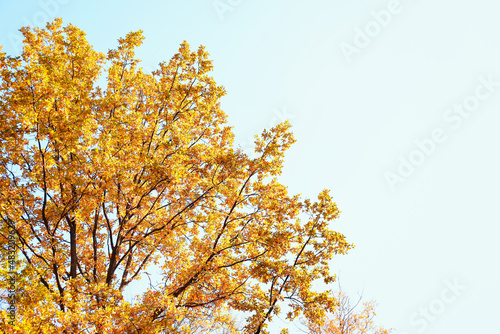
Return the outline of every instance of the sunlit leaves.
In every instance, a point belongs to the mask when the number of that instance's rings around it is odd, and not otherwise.
[[[44,29],[23,28],[24,48],[20,59],[0,54],[1,85],[0,90],[0,220],[15,220],[20,255],[24,262],[23,277],[18,283],[18,325],[23,333],[73,333],[77,331],[105,333],[182,333],[235,332],[238,328],[247,333],[264,333],[268,322],[281,310],[280,305],[290,304],[288,318],[292,319],[303,313],[308,318],[320,318],[334,307],[334,298],[326,292],[315,292],[312,285],[318,278],[330,283],[335,278],[329,274],[329,260],[336,254],[343,254],[352,247],[341,234],[330,229],[330,223],[340,214],[327,189],[321,192],[316,203],[292,194],[277,179],[284,164],[284,153],[295,141],[286,121],[256,136],[256,157],[252,158],[233,146],[233,134],[219,103],[226,91],[209,76],[213,67],[203,46],[192,52],[186,41],[181,44],[178,53],[152,73],[145,73],[134,53],[144,39],[141,31],[129,33],[105,54],[94,51],[82,31],[57,19]],[[160,267],[163,280],[133,301],[123,299],[123,294],[153,263]],[[247,315],[245,324],[240,324],[231,316],[234,309]]]

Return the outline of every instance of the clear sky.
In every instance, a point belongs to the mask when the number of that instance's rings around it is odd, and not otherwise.
[[[289,186],[289,191],[313,198],[324,188],[329,188],[343,215],[332,225],[357,247],[331,264],[344,286],[353,296],[362,289],[366,298],[379,302],[377,317],[381,325],[397,328],[397,334],[497,333],[500,292],[499,242],[500,134],[500,36],[499,3],[491,0],[369,0],[307,0],[246,0],[133,1],[59,0],[22,1],[0,0],[0,44],[9,55],[20,55],[20,27],[24,25],[39,26],[58,16],[84,30],[95,49],[104,52],[116,46],[116,40],[130,31],[143,29],[146,39],[138,54],[146,68],[154,69],[160,61],[169,60],[184,39],[194,47],[205,45],[215,64],[214,79],[228,90],[222,105],[236,134],[237,143],[249,150],[248,139],[285,119],[290,119],[297,142],[288,152],[281,182]],[[271,327],[277,330],[284,323],[277,319]],[[301,333],[293,325],[289,333]]]

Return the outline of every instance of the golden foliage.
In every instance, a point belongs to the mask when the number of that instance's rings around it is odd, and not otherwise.
[[[320,318],[334,307],[336,301],[327,293],[314,292],[311,285],[317,278],[332,283],[328,262],[336,254],[342,254],[352,247],[341,234],[331,230],[328,224],[340,214],[327,189],[321,192],[316,202],[289,195],[286,188],[275,179],[281,172],[285,150],[295,141],[286,121],[256,136],[256,158],[250,158],[241,150],[233,148],[233,135],[218,101],[226,92],[209,74],[212,64],[203,46],[192,52],[185,41],[170,61],[161,63],[154,73],[144,73],[133,51],[143,42],[142,31],[133,32],[119,40],[118,47],[105,54],[94,51],[85,38],[85,33],[72,25],[63,26],[61,19],[57,19],[42,29],[22,28],[24,47],[21,57],[0,56],[0,214],[3,244],[7,241],[6,223],[10,220],[16,224],[16,236],[23,265],[22,274],[17,283],[17,326],[8,325],[5,311],[1,314],[2,328],[9,333],[181,333],[237,331],[231,310],[250,312],[243,333],[265,333],[266,325],[285,300],[292,306],[287,318],[292,319],[302,313],[309,318]],[[162,267],[162,287],[151,288],[134,303],[124,300],[122,292],[153,263]],[[97,85],[101,77],[106,83]],[[7,288],[3,279],[0,288]]]

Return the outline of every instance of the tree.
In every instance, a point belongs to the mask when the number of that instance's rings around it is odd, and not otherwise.
[[[332,313],[327,316],[323,323],[319,324],[306,319],[305,324],[310,331],[310,334],[388,334],[392,332],[392,329],[385,329],[374,324],[375,310],[376,303],[374,301],[364,302],[362,305],[362,309],[358,311],[357,309],[362,299],[362,295],[360,295],[358,300],[353,304],[350,297],[343,292],[339,284],[339,289],[335,295],[337,301],[337,305]]]
[[[7,241],[7,224],[14,224],[22,274],[17,283],[17,326],[8,326],[5,310],[2,314],[3,330],[18,333],[180,333],[235,331],[231,311],[241,311],[248,315],[243,333],[266,333],[267,323],[278,313],[283,302],[290,303],[289,320],[303,314],[312,321],[320,321],[325,312],[333,310],[334,298],[326,291],[314,291],[313,282],[319,278],[330,284],[335,278],[329,271],[329,261],[336,254],[344,254],[352,247],[341,234],[330,229],[329,224],[340,213],[327,190],[322,191],[315,202],[288,193],[286,187],[277,181],[282,169],[285,150],[295,141],[286,121],[255,137],[256,158],[250,158],[240,149],[233,148],[233,135],[219,101],[226,91],[209,74],[213,66],[203,46],[193,53],[185,41],[176,55],[152,73],[144,73],[133,51],[143,42],[142,31],[128,33],[107,55],[93,50],[82,31],[72,25],[63,26],[61,18],[42,29],[23,27],[24,47],[20,58],[0,54],[0,218],[3,243]],[[152,263],[161,267],[162,286],[152,287],[135,302],[124,300],[123,293]],[[100,77],[107,81],[99,86]]]

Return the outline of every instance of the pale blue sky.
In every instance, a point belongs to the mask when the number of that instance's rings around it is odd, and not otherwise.
[[[0,0],[0,43],[8,54],[20,54],[17,29],[24,25],[41,25],[57,16],[83,29],[92,45],[104,53],[129,31],[143,29],[146,39],[138,53],[145,67],[154,69],[158,62],[170,59],[184,39],[194,48],[203,43],[214,61],[216,82],[225,86],[228,93],[222,105],[237,136],[237,142],[249,150],[248,141],[253,135],[287,118],[291,121],[297,142],[289,151],[281,180],[291,192],[314,198],[321,189],[329,188],[343,214],[333,225],[358,247],[332,263],[344,287],[354,295],[363,288],[366,297],[379,302],[378,319],[385,327],[396,327],[401,334],[494,333],[497,327],[500,274],[498,255],[500,167],[499,149],[500,65],[500,4],[490,0],[452,0],[290,1],[233,0],[147,1],[140,5],[134,1],[88,1],[64,0],[16,1]],[[277,319],[272,326],[277,329],[284,324]],[[217,4],[229,10],[217,12]],[[300,333],[292,325],[290,333]]]

